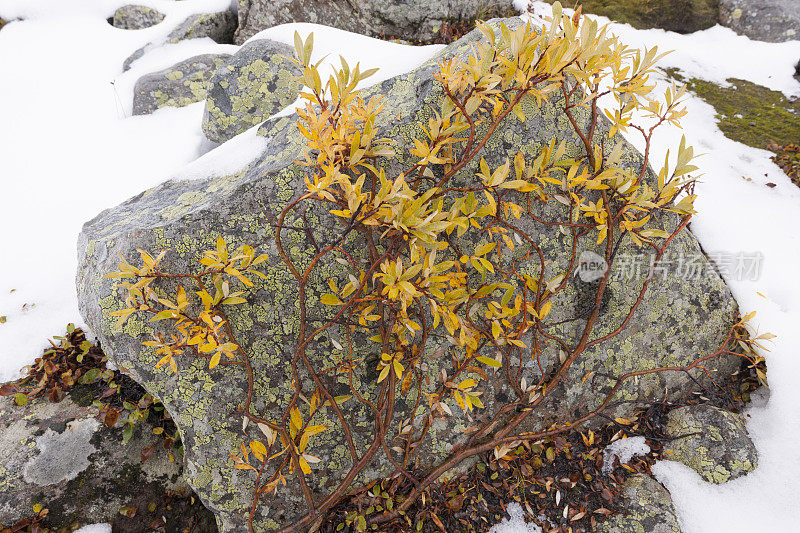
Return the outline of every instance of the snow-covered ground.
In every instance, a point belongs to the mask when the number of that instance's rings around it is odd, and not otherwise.
[[[0,18],[25,20],[9,23],[0,33],[0,177],[4,186],[0,198],[0,318],[0,383],[18,377],[20,368],[39,355],[50,337],[62,334],[67,323],[81,324],[73,281],[77,264],[75,243],[82,224],[100,212],[176,174],[186,177],[229,173],[241,168],[262,152],[254,128],[198,160],[210,147],[201,132],[203,101],[181,108],[164,108],[148,116],[131,116],[134,83],[141,75],[167,67],[181,60],[204,53],[234,53],[236,46],[220,45],[205,37],[153,49],[122,74],[122,62],[139,47],[162,38],[190,13],[219,11],[229,7],[231,0],[136,1],[157,8],[168,16],[162,23],[147,29],[131,31],[114,28],[105,21],[119,7],[132,2],[124,0],[0,0]],[[443,46],[411,47],[308,24],[272,27],[259,35],[292,44],[294,31],[315,34],[315,61],[327,55],[326,63],[337,62],[339,53],[366,68],[380,67],[380,72],[368,80],[372,84],[412,69],[433,56]]]
[[[100,211],[172,176],[196,176],[234,171],[260,152],[254,128],[211,152],[201,133],[202,102],[178,109],[163,109],[149,116],[130,117],[133,85],[139,76],[200,53],[229,52],[236,48],[200,39],[155,49],[122,74],[122,61],[136,49],[165,35],[171,24],[194,12],[223,9],[231,0],[136,0],[168,14],[164,24],[131,32],[111,27],[105,20],[127,0],[0,0],[0,18],[24,18],[0,30],[0,236],[0,318],[0,382],[13,378],[21,366],[33,360],[51,336],[61,334],[67,322],[80,323],[73,281],[76,267],[75,240],[82,224]],[[758,311],[755,321],[761,329],[778,335],[767,357],[771,395],[749,409],[748,428],[760,452],[759,468],[747,477],[719,486],[707,484],[689,469],[673,462],[659,462],[653,471],[672,493],[684,533],[716,533],[793,530],[800,510],[800,464],[796,444],[800,439],[800,192],[770,160],[770,152],[751,148],[725,138],[716,126],[713,108],[691,96],[683,131],[664,128],[655,141],[655,161],[684,134],[703,156],[698,162],[703,175],[692,228],[708,253],[760,252],[763,256],[761,276],[756,280],[727,279],[743,311]],[[674,50],[661,65],[678,68],[690,76],[722,83],[728,77],[742,78],[794,96],[800,94],[800,83],[791,77],[800,55],[800,41],[778,44],[758,43],[719,26],[687,36],[656,30],[639,31],[616,23],[613,31],[632,45]],[[319,55],[343,53],[351,64],[359,60],[364,68],[379,67],[382,80],[415,67],[435,53],[439,47],[412,48],[300,23],[271,29],[261,35],[290,43],[295,26],[302,34],[313,30]],[[499,531],[520,533],[537,529],[525,526],[516,508]]]

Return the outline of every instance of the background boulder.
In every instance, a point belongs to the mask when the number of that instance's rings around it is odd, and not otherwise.
[[[231,10],[226,10],[214,13],[206,13],[191,15],[175,28],[167,37],[167,42],[172,43],[176,43],[183,40],[208,37],[218,43],[223,44],[229,44],[233,43],[233,39],[237,24],[237,16],[235,12]]]
[[[401,2],[390,0],[330,0],[322,2],[314,0],[238,0],[239,24],[236,34],[236,43],[240,44],[261,30],[289,22],[307,22],[321,24],[376,37],[401,39],[416,42],[430,42],[447,37],[448,25],[466,25],[471,29],[476,19],[488,19],[503,14],[507,16],[515,12],[511,0],[408,0]]]
[[[732,29],[737,33],[756,40],[771,42],[781,42],[800,39],[800,7],[796,0],[719,0],[720,23]]]

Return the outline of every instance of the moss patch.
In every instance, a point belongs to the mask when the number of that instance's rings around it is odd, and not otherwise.
[[[720,130],[731,139],[756,148],[775,150],[769,146],[773,143],[783,146],[797,143],[800,139],[800,100],[786,98],[782,93],[745,80],[731,78],[727,80],[730,86],[722,87],[711,82],[694,78],[688,79],[682,76],[674,69],[667,69],[667,74],[678,81],[686,83],[688,89],[713,106],[716,111]]]
[[[659,28],[680,33],[689,33],[708,28],[716,24],[718,19],[718,0],[577,0],[573,2],[561,2],[566,7],[583,4],[583,12],[607,17],[615,21],[629,24],[638,29]],[[544,0],[553,4],[556,0]]]

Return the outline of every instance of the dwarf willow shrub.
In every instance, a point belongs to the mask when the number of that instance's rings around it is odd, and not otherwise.
[[[545,27],[500,28],[499,35],[484,23],[477,26],[484,37],[467,57],[446,59],[436,76],[444,95],[404,160],[411,161],[402,171],[389,173],[384,163],[397,157],[395,141],[381,137],[377,121],[385,103],[380,95],[365,100],[355,87],[374,72],[352,68],[344,61],[326,81],[311,60],[313,37],[294,36],[297,59],[305,86],[297,127],[307,141],[303,159],[306,189],[280,212],[274,225],[275,246],[300,287],[301,324],[293,358],[293,396],[282,412],[259,413],[253,405],[253,368],[226,318],[225,307],[246,304],[245,294],[265,257],[244,244],[232,251],[221,236],[215,249],[204,252],[197,273],[170,273],[159,270],[160,257],[141,251],[140,266],[124,261],[112,276],[126,278],[126,307],[114,313],[123,321],[133,313],[150,313],[153,321],[171,321],[171,335],[158,334],[145,343],[162,356],[157,365],[175,368],[176,357],[204,357],[211,369],[222,363],[246,368],[250,387],[243,399],[243,427],[256,423],[264,435],[231,455],[237,469],[252,470],[256,478],[250,522],[261,498],[276,494],[295,475],[310,507],[307,516],[286,530],[312,528],[350,489],[350,485],[378,451],[384,448],[398,475],[415,481],[409,493],[375,520],[398,518],[444,472],[469,456],[491,451],[500,458],[521,442],[555,435],[599,415],[626,379],[666,369],[632,372],[622,375],[597,410],[541,431],[524,433],[516,429],[552,392],[587,348],[619,334],[648,290],[649,276],[624,322],[616,330],[590,342],[611,269],[598,282],[591,309],[578,342],[571,344],[548,333],[546,320],[576,265],[575,242],[588,235],[602,247],[607,264],[614,263],[614,247],[624,239],[656,251],[659,259],[671,241],[684,230],[694,210],[693,150],[682,140],[654,179],[647,179],[651,137],[660,124],[676,124],[686,111],[680,103],[684,90],[671,85],[664,94],[654,94],[651,78],[659,52],[629,49],[593,20],[564,16],[558,3]],[[503,371],[516,396],[504,409],[505,425],[477,427],[466,443],[433,470],[412,476],[409,456],[424,442],[434,418],[452,416],[456,404],[467,414],[483,408],[483,381],[494,368]],[[530,97],[540,104],[554,99],[584,146],[583,155],[567,157],[564,139],[554,139],[533,158],[511,153],[505,163],[493,167],[478,155],[504,119],[527,121],[520,102]],[[294,264],[281,240],[286,216],[308,203],[320,204],[341,221],[341,237],[321,246],[304,266]],[[320,501],[308,489],[320,459],[308,452],[309,441],[332,428],[314,421],[323,405],[335,411],[353,463],[337,488]],[[333,317],[314,327],[307,319],[306,285],[316,267],[330,258],[353,230],[365,238],[367,263],[353,262],[347,282],[330,279],[320,303],[334,310]],[[350,378],[352,394],[333,397],[304,348],[335,324],[345,323],[349,332],[342,360],[334,371]],[[526,224],[557,226],[574,244],[563,251],[570,259],[567,271],[545,280],[544,257],[535,240],[521,228]],[[352,333],[366,332],[377,354],[376,399],[370,400],[352,386],[354,369],[367,363],[353,355]],[[396,460],[385,441],[397,394],[418,386],[426,379],[439,383],[397,430]],[[357,451],[340,404],[354,399],[368,406],[376,421],[374,440],[364,453]],[[427,376],[420,359],[426,342],[433,336],[447,339],[454,355],[440,376]],[[545,345],[558,342],[564,349],[556,369],[534,378],[521,371],[526,361],[539,360]],[[623,169],[621,131],[640,132],[645,146],[641,168]],[[719,351],[701,357],[679,370],[698,368],[708,359],[730,351],[737,340],[748,350],[756,340],[748,340],[743,321],[737,324]],[[541,263],[536,269],[500,268],[501,258],[523,245],[531,247],[526,260]],[[562,220],[538,219],[536,205],[551,202],[564,205]],[[191,284],[191,290],[179,285],[174,296],[157,292],[154,283],[166,279]],[[452,241],[469,233],[483,235],[475,249],[457,249]],[[453,178],[473,161],[478,169],[467,186],[455,185]],[[669,232],[656,223],[657,215],[668,212],[679,220]],[[313,389],[304,391],[298,368],[311,375]],[[580,127],[577,112],[589,113],[588,125]],[[600,136],[597,128],[603,114],[608,123]]]

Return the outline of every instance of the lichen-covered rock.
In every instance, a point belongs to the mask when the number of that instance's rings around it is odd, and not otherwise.
[[[637,29],[659,28],[680,33],[689,33],[709,28],[715,25],[718,20],[718,0],[580,0],[584,12],[604,16],[618,22],[630,24]],[[561,3],[571,8],[572,3]],[[544,0],[551,3],[556,0]]]
[[[225,54],[207,54],[189,58],[163,70],[145,75],[138,79],[134,88],[133,115],[149,114],[165,106],[180,107],[206,99],[209,83],[215,70],[221,66],[229,56]]]
[[[232,44],[237,24],[237,17],[236,13],[230,10],[226,10],[215,13],[208,13],[191,15],[175,28],[167,37],[167,42],[172,43],[176,43],[184,40],[208,37],[220,44]]]
[[[484,0],[405,0],[401,2],[394,0],[330,0],[322,2],[315,0],[238,0],[239,10],[239,26],[236,33],[236,43],[240,44],[260,31],[281,24],[295,22],[307,22],[321,24],[380,38],[397,38],[418,42],[430,42],[442,36],[448,25],[472,24],[477,18],[487,19],[507,12],[514,12],[511,0],[488,2]]]
[[[118,9],[114,14],[112,22],[113,26],[121,29],[132,30],[147,28],[159,23],[165,18],[165,15],[157,10],[147,6],[137,5],[126,5]]]
[[[665,458],[683,463],[693,469],[709,482],[720,484],[745,475],[755,469],[758,463],[758,452],[749,436],[742,416],[710,405],[683,406],[669,412],[666,433],[669,438],[664,447]]]
[[[294,57],[293,48],[282,43],[264,39],[246,43],[215,72],[210,82],[203,121],[203,130],[207,138],[216,142],[223,142],[260,123],[296,100],[302,87],[296,77],[302,74],[299,68],[287,58]]]
[[[720,0],[719,4],[720,20],[721,24],[730,28],[740,35],[744,35],[752,39],[769,42],[781,42],[793,40],[800,40],[800,7],[797,0]]]
[[[171,511],[166,508],[170,500],[179,501],[178,494],[191,495],[191,490],[183,478],[180,458],[171,462],[163,450],[156,449],[146,462],[141,459],[142,450],[158,443],[150,423],[141,422],[128,443],[122,444],[123,425],[120,421],[114,429],[96,421],[97,408],[82,406],[68,397],[58,403],[50,403],[45,399],[32,400],[24,407],[15,406],[12,397],[0,397],[0,529],[11,526],[17,522],[34,514],[33,506],[39,504],[48,510],[46,525],[53,530],[72,531],[72,526],[94,523],[111,523],[114,531],[135,533],[150,530],[153,522],[165,517],[169,530],[179,531],[199,520],[207,530],[214,528],[213,515],[197,505],[191,512],[178,512],[183,506],[175,505]],[[132,517],[119,513],[122,508],[137,509]]]
[[[234,176],[169,181],[97,216],[85,225],[79,239],[80,264],[77,282],[82,315],[115,361],[163,402],[179,427],[187,452],[187,479],[219,519],[223,531],[243,531],[255,481],[253,473],[235,468],[229,454],[260,434],[252,423],[243,430],[239,407],[248,384],[246,370],[230,364],[210,370],[202,358],[178,359],[178,373],[153,368],[160,357],[140,345],[159,326],[134,316],[120,329],[111,313],[123,306],[114,281],[103,276],[117,269],[118,253],[130,258],[137,248],[154,251],[170,248],[163,261],[164,270],[195,271],[198,258],[222,236],[232,245],[250,243],[270,257],[260,268],[267,276],[248,291],[248,304],[237,306],[228,315],[237,339],[252,361],[254,384],[253,408],[267,417],[278,416],[291,397],[292,359],[300,326],[299,289],[295,277],[279,256],[274,240],[276,214],[306,191],[304,167],[294,162],[303,156],[304,139],[291,117],[268,119],[258,132],[269,140],[262,156]],[[531,416],[529,428],[574,417],[597,405],[616,377],[628,371],[681,365],[717,349],[737,317],[737,307],[727,287],[710,268],[692,233],[684,232],[675,239],[664,259],[676,265],[679,257],[692,256],[709,275],[691,281],[672,271],[658,277],[622,334],[585,351],[539,415]],[[417,69],[369,88],[363,95],[384,94],[386,107],[376,122],[377,136],[395,139],[398,158],[386,164],[389,175],[409,167],[413,157],[407,152],[444,96],[441,86],[434,78],[440,60],[457,54],[464,57],[481,34],[475,30]],[[492,167],[521,151],[531,159],[553,138],[565,139],[569,158],[582,153],[582,143],[557,106],[564,103],[556,95],[539,107],[534,97],[522,101],[526,122],[510,118],[501,123],[480,154]],[[410,460],[421,469],[433,466],[467,438],[465,428],[490,421],[514,394],[502,373],[490,373],[481,398],[486,408],[473,411],[471,421],[454,405],[452,417],[435,419],[424,442]],[[336,487],[352,464],[339,420],[327,406],[315,415],[315,423],[331,426],[308,444],[307,452],[323,459],[307,479],[313,494],[321,498]],[[340,220],[316,203],[284,219],[283,226],[302,229],[283,232],[283,245],[294,264],[306,264],[318,245],[341,233]],[[573,279],[554,305],[550,316],[568,342],[576,341],[592,304],[593,284]],[[272,531],[303,516],[305,505],[299,484],[293,475],[275,497],[263,497],[253,520],[257,531]],[[622,387],[619,417],[640,400],[682,397],[695,383],[682,372],[647,375]],[[636,299],[645,277],[644,268],[631,278],[612,276],[595,335],[616,329]],[[351,268],[332,260],[319,264],[306,287],[306,300],[315,319],[332,316],[330,308],[319,304],[320,296],[328,291],[327,280],[346,280]],[[307,355],[321,369],[337,365],[347,344],[347,325],[335,325],[306,345]],[[548,258],[546,280],[568,269],[567,239],[554,227],[526,227]],[[353,379],[361,394],[374,398],[377,393],[375,362],[380,347],[362,337],[353,337],[354,357],[368,362],[353,369]],[[361,452],[370,444],[375,426],[374,413],[358,401],[345,402],[341,408],[351,424],[355,449]],[[394,437],[401,421],[409,417],[419,392],[412,386],[405,394],[398,391],[387,443]],[[424,359],[432,377],[448,364],[443,354],[448,341],[437,337],[426,344]],[[355,485],[385,476],[394,468],[381,450],[354,481]],[[360,232],[352,231],[340,246],[355,261],[369,252]],[[728,376],[740,366],[737,358],[725,357],[707,363],[709,372]],[[334,395],[350,394],[348,378],[324,374],[319,376]],[[472,183],[480,156],[453,179],[454,188]],[[540,357],[546,373],[558,365],[559,355],[551,346]],[[642,157],[631,145],[623,145],[623,165],[633,167]],[[546,220],[564,216],[558,201],[540,207]],[[473,250],[479,237],[468,233],[455,242]],[[581,240],[580,250],[598,250],[594,237]],[[619,254],[641,253],[639,249],[622,243]],[[582,110],[576,118],[585,128],[590,115]],[[596,135],[607,135],[607,122],[599,122]],[[421,390],[423,396],[436,388],[435,378]],[[535,361],[528,362],[532,376],[541,375]],[[597,373],[587,386],[581,379],[591,370]],[[523,244],[515,252],[520,259],[530,250]],[[665,216],[662,227],[673,228],[676,221]],[[693,372],[694,379],[705,380],[702,372]],[[302,383],[310,380],[301,367]]]
[[[220,44],[231,44],[237,24],[237,15],[232,9],[213,13],[207,13],[191,15],[173,29],[163,41],[149,43],[133,52],[123,63],[123,71],[128,71],[134,61],[138,60],[148,51],[154,48],[169,43],[173,44],[184,40],[200,38],[209,38]]]
[[[622,499],[619,503],[621,508],[620,513],[613,515],[606,520],[598,524],[597,532],[602,533],[681,533],[679,525],[669,491],[656,480],[645,474],[637,473],[629,477],[622,486]]]

